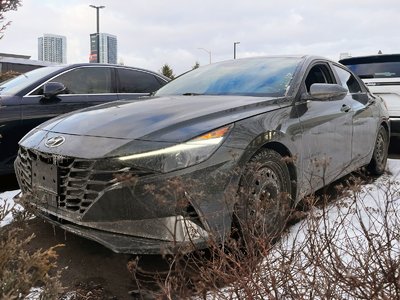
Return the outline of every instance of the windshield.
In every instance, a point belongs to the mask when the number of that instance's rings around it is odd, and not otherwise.
[[[18,76],[14,78],[0,83],[0,94],[14,95],[26,88],[33,83],[38,80],[50,74],[63,68],[63,66],[50,66],[36,69]]]
[[[156,96],[175,95],[236,95],[259,96],[270,96],[277,97],[284,96],[289,86],[296,68],[302,59],[291,57],[275,57],[271,58],[261,57],[259,58],[254,58],[234,60],[209,65],[196,69],[185,74],[172,81],[156,92]]]
[[[368,78],[387,78],[400,77],[400,62],[387,62],[385,63],[377,63],[361,64],[347,65],[351,70],[361,78],[367,79]]]

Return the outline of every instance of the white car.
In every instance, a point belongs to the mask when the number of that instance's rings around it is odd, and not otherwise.
[[[368,56],[346,58],[338,61],[349,68],[363,80],[372,93],[380,96],[385,100],[389,113],[391,121],[391,135],[394,136],[400,137],[400,54],[380,54]]]

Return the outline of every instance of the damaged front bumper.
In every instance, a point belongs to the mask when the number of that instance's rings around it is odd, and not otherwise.
[[[54,156],[21,147],[15,164],[18,181],[23,192],[22,203],[26,202],[35,207],[38,215],[52,223],[70,232],[98,242],[116,252],[136,254],[160,254],[192,251],[196,249],[205,248],[210,240],[221,241],[230,231],[234,201],[232,194],[226,195],[230,185],[236,183],[233,167],[237,165],[222,149],[210,160],[199,165],[166,174],[155,173],[148,170],[133,170],[109,165],[109,161],[104,159],[93,160]]]
[[[172,218],[164,221],[176,223],[175,228],[178,237],[180,235],[185,236],[185,240],[170,241],[147,238],[116,233],[109,231],[95,229],[91,227],[81,226],[77,224],[71,223],[55,218],[51,215],[38,210],[37,215],[50,223],[59,227],[60,228],[77,235],[94,241],[108,248],[117,253],[136,254],[159,254],[188,253],[196,249],[206,248],[208,243],[206,238],[207,234],[199,236],[204,230],[194,227],[181,217]],[[190,228],[195,231],[189,232]]]

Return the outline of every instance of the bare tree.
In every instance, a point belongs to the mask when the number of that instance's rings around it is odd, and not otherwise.
[[[21,0],[0,0],[0,40],[3,36],[3,33],[7,26],[9,26],[11,22],[10,21],[6,22],[5,21],[4,13],[9,11],[12,10],[17,10],[18,7],[21,6]]]

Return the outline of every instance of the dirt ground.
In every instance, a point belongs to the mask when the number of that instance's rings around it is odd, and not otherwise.
[[[67,232],[37,217],[28,221],[20,237],[23,239],[35,233],[35,237],[28,245],[28,251],[33,252],[39,249],[47,249],[56,245],[62,244],[64,245],[56,250],[58,255],[57,264],[58,267],[56,271],[61,271],[61,276],[60,280],[65,290],[63,295],[60,300],[70,299],[73,300],[101,300],[106,299],[110,300],[139,299],[153,299],[152,291],[157,293],[156,277],[158,278],[168,273],[170,266],[161,255],[146,255],[137,257],[132,255],[120,254],[115,253],[101,245],[97,243]],[[137,278],[140,282],[141,286],[150,290],[151,292],[145,291],[139,295],[137,286],[127,267],[129,260],[139,259],[137,263],[143,273],[137,274]],[[69,292],[75,292],[76,296],[72,298],[66,298]],[[188,270],[191,268],[186,266]]]
[[[60,244],[64,244],[64,246],[57,249],[58,257],[58,270],[62,270],[61,281],[67,291],[79,290],[83,293],[90,290],[92,297],[80,299],[135,299],[127,294],[136,288],[127,269],[127,263],[131,256],[121,254],[117,254],[99,244],[64,231],[38,218],[30,220],[24,234],[25,237],[35,232],[36,237],[30,242],[28,250],[45,249]]]

